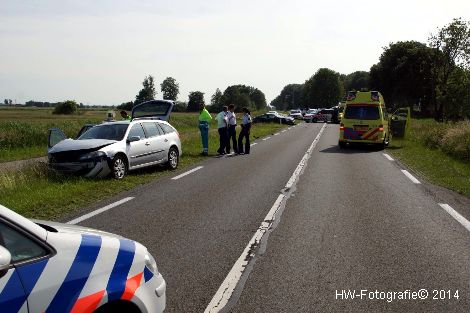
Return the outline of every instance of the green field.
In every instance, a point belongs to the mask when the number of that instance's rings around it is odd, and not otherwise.
[[[161,167],[153,167],[130,173],[124,180],[119,181],[111,179],[86,179],[78,177],[66,176],[49,171],[45,165],[27,166],[20,171],[0,172],[0,203],[28,217],[48,219],[58,217],[105,198],[147,182],[164,175],[170,175],[171,172]],[[57,116],[51,114],[51,110],[41,109],[0,109],[0,134],[8,145],[3,144],[0,159],[6,160],[5,154],[12,159],[28,158],[45,155],[47,142],[47,130],[52,127],[59,127],[66,131],[67,135],[72,136],[76,133],[84,123],[92,123],[101,121],[107,111],[93,110],[86,110],[82,114],[70,116]],[[178,130],[182,143],[183,153],[179,170],[205,159],[199,155],[202,149],[196,113],[173,113],[170,122]],[[252,127],[251,138],[257,138],[271,134],[285,126],[276,124],[257,124]],[[210,130],[210,154],[214,154],[218,146],[218,134],[214,120]]]
[[[408,136],[404,139],[394,138],[387,150],[403,163],[432,183],[448,188],[464,195],[470,198],[470,122],[448,123],[438,123],[433,120],[427,119],[412,119]]]

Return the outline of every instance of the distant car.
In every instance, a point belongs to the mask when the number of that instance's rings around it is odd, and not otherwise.
[[[312,119],[311,121],[316,123],[317,122],[331,122],[334,111],[333,109],[322,109],[313,114]]]
[[[312,120],[314,116],[317,112],[319,110],[315,109],[310,109],[306,111],[304,116],[303,117],[304,121],[308,123],[311,122],[312,122]]]
[[[113,312],[163,312],[166,304],[166,282],[158,270],[155,260],[145,247],[139,243],[110,233],[73,225],[46,221],[30,220],[0,205],[0,304],[1,312],[39,313],[44,312],[98,312],[102,313]]]
[[[58,171],[78,174],[87,177],[102,177],[110,175],[117,179],[121,179],[131,170],[159,164],[166,164],[171,169],[177,169],[182,151],[179,135],[176,129],[167,122],[174,102],[168,101],[155,100],[140,104],[133,109],[131,121],[106,122],[80,131],[81,135],[76,139],[67,139],[64,133],[58,129],[51,129],[49,133],[48,158],[50,167]]]
[[[267,113],[253,118],[253,123],[275,123],[282,124],[295,125],[295,121],[294,118],[286,116],[279,114]]]
[[[295,119],[303,119],[303,116],[301,110],[291,110],[289,116]]]

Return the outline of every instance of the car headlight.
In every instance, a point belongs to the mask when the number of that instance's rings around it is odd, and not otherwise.
[[[145,264],[148,269],[154,274],[158,274],[158,270],[157,265],[155,260],[151,254],[147,252],[145,256]]]
[[[92,160],[97,159],[101,159],[106,157],[106,153],[102,151],[92,151],[94,152],[87,153],[81,156],[80,155],[79,161]]]

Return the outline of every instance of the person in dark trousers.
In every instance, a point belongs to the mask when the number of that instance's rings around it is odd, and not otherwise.
[[[235,153],[238,153],[238,149],[236,135],[236,116],[234,112],[235,105],[231,104],[228,107],[227,117],[228,129],[228,138],[226,148],[226,153],[230,155],[231,149],[231,145],[230,141],[232,141],[233,149]]]
[[[216,118],[218,125],[219,140],[220,140],[219,148],[217,151],[219,155],[221,155],[225,154],[226,147],[227,141],[228,143],[227,116],[227,110],[228,110],[227,106],[224,106],[222,111],[218,114]]]
[[[205,107],[205,105],[201,103],[200,107],[199,118],[199,129],[201,134],[201,138],[203,149],[202,153],[200,153],[204,156],[208,156],[209,140],[209,126],[212,119],[212,117]]]
[[[252,123],[252,119],[248,108],[245,107],[241,109],[244,114],[242,120],[241,126],[241,130],[238,139],[238,153],[243,154],[249,154],[250,152],[250,131]],[[243,140],[245,137],[245,149],[243,149]]]

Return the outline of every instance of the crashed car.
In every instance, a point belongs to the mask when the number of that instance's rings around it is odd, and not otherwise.
[[[279,113],[274,114],[268,112],[268,113],[257,116],[253,118],[253,123],[277,123],[282,124],[295,125],[295,121],[294,118],[279,114]]]
[[[77,139],[67,139],[64,133],[58,129],[49,129],[48,160],[49,167],[60,172],[72,173],[88,177],[104,177],[110,175],[117,179],[122,179],[129,171],[159,164],[165,164],[171,169],[176,169],[179,163],[179,159],[182,153],[181,142],[177,130],[167,122],[173,106],[173,102],[162,100],[153,100],[141,104],[133,108],[131,121],[106,122],[99,125],[85,125]]]

